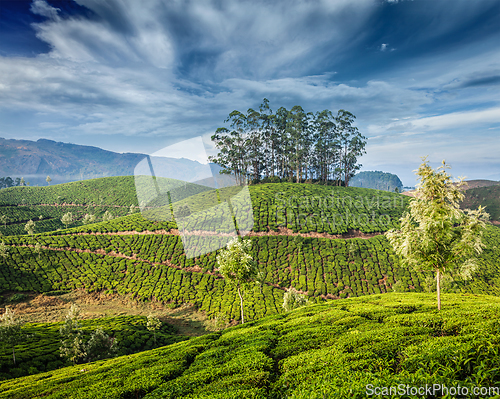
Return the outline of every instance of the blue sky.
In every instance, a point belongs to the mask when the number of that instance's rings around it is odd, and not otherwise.
[[[95,146],[114,151],[151,153],[182,140],[201,135],[208,139],[231,111],[258,107],[264,97],[269,98],[272,109],[300,105],[307,111],[347,109],[356,116],[358,129],[368,138],[367,153],[360,160],[364,170],[380,170],[398,174],[405,185],[415,185],[414,171],[426,154],[434,167],[444,159],[452,166],[451,173],[456,177],[500,179],[500,2],[496,0],[387,1],[379,0],[240,1],[230,0],[148,0],[6,1],[0,0],[0,137],[35,140],[42,138]]]

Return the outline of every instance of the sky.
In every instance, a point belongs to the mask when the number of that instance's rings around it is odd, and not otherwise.
[[[0,137],[33,140],[43,138],[83,145],[91,145],[118,152],[153,153],[182,141],[201,136],[211,154],[210,137],[232,111],[258,108],[264,98],[268,98],[272,109],[300,105],[308,112],[345,109],[356,115],[356,126],[367,139],[366,152],[359,160],[363,170],[378,170],[397,174],[406,186],[415,186],[415,171],[425,155],[434,168],[444,159],[453,168],[448,171],[454,176],[500,180],[500,2],[496,0],[320,0],[248,1],[226,0],[60,0],[0,1]]]

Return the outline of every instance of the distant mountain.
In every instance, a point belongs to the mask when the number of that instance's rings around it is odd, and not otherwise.
[[[377,171],[365,171],[357,174],[349,180],[349,185],[353,187],[359,187],[375,189],[389,191],[394,191],[396,187],[400,192],[403,186],[401,181],[397,175],[385,172]]]
[[[71,144],[42,139],[36,141],[8,139],[0,138],[0,177],[23,178],[32,186],[39,185],[46,185],[45,177],[50,176],[53,184],[103,177],[134,175],[134,170],[139,163],[145,159],[148,155],[136,153],[117,153],[101,149],[97,147]],[[151,158],[153,165],[162,165],[156,175],[190,181],[205,179],[210,171],[216,175],[221,168],[217,165],[204,165],[192,159],[163,158]]]

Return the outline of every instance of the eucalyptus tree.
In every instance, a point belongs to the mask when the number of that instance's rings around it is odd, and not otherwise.
[[[349,183],[349,179],[355,175],[355,173],[362,165],[357,163],[357,158],[365,153],[366,137],[360,134],[357,127],[353,126],[355,116],[351,113],[342,109],[338,111],[336,119],[339,133],[340,155],[340,167],[342,171],[345,185],[347,187]]]
[[[291,140],[288,128],[290,113],[285,107],[280,107],[276,112],[275,119],[275,123],[277,135],[277,167],[280,178],[291,178],[291,173],[292,167],[290,164],[290,160],[289,156],[291,149]]]
[[[246,141],[245,146],[247,150],[246,155],[249,159],[249,165],[251,168],[251,173],[253,181],[258,181],[264,169],[265,155],[262,150],[263,144],[262,136],[260,126],[261,117],[259,112],[249,108],[245,119],[246,123],[245,127]]]
[[[324,110],[316,113],[313,123],[314,125],[314,155],[312,163],[316,171],[316,177],[321,181],[325,183],[330,179],[335,170],[335,166],[338,162],[339,140],[337,128],[335,123],[335,119],[331,111],[327,110]]]
[[[265,98],[259,108],[260,114],[260,128],[263,145],[264,169],[265,177],[274,177],[276,172],[276,165],[278,142],[278,136],[275,124],[275,116],[272,112],[267,98]]]

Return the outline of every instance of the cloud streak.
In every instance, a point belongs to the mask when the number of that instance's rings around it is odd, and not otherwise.
[[[49,46],[50,51],[32,57],[0,56],[0,130],[5,137],[45,138],[89,144],[89,137],[97,138],[96,145],[113,150],[146,152],[160,141],[162,146],[199,135],[207,135],[221,125],[229,112],[258,106],[264,97],[270,98],[272,109],[299,104],[309,111],[346,109],[356,114],[359,130],[370,138],[367,149],[398,169],[400,160],[423,150],[431,132],[446,135],[453,128],[465,144],[472,127],[491,133],[499,122],[500,104],[497,93],[500,71],[499,28],[478,25],[478,16],[489,12],[493,18],[496,9],[492,1],[457,2],[455,8],[420,1],[383,3],[373,0],[258,2],[213,1],[195,2],[154,0],[146,3],[129,0],[76,0],[82,11],[69,14],[62,4],[55,7],[43,0],[34,0],[30,7],[31,13],[43,19],[32,25],[37,37]],[[367,154],[362,163],[368,168],[380,164]],[[390,16],[401,21],[389,31],[386,27]],[[435,151],[447,151],[444,138]],[[470,36],[456,33],[468,26]],[[454,42],[454,36],[474,38]],[[438,21],[439,29],[432,29]]]

